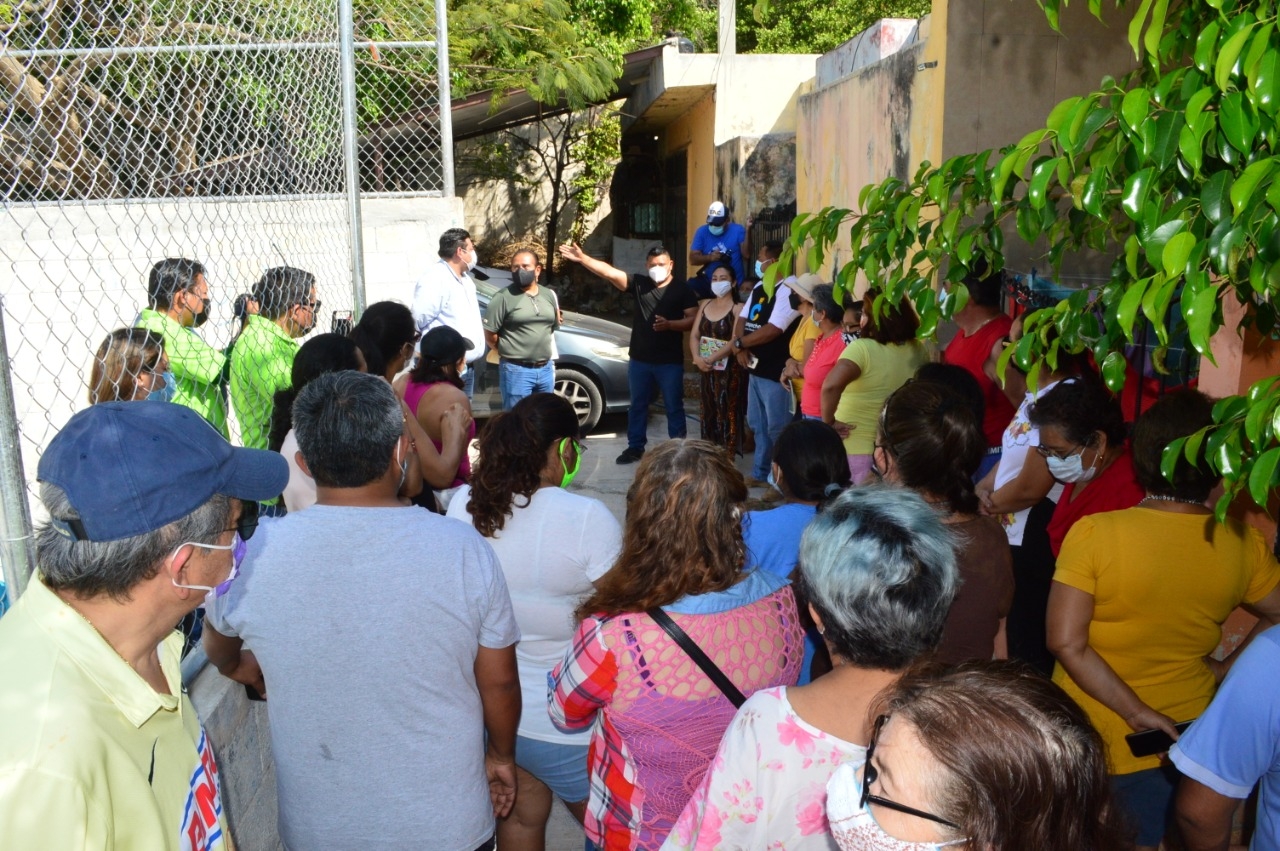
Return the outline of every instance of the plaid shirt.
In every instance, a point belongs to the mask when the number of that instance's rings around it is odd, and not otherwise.
[[[610,703],[617,684],[618,665],[615,656],[605,645],[602,633],[604,620],[589,616],[580,624],[568,655],[548,676],[550,693],[549,712],[555,725],[567,731],[585,728],[595,723],[599,725],[592,737],[589,753],[590,790],[584,826],[588,838],[603,851],[631,851],[632,844],[626,841],[638,832],[642,816],[638,798],[634,763],[620,735],[608,717],[599,712]]]

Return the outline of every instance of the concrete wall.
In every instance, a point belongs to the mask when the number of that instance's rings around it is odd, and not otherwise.
[[[212,299],[210,319],[199,333],[213,345],[224,347],[235,333],[230,308],[236,293],[248,290],[266,268],[287,262],[316,274],[321,307],[317,329],[329,330],[331,310],[352,308],[345,199],[280,201],[176,201],[67,205],[12,205],[0,215],[0,285],[26,476],[33,481],[39,451],[74,412],[87,404],[87,374],[93,352],[110,330],[132,324],[145,301],[146,276],[153,261],[170,255],[198,258],[208,267]],[[367,302],[394,298],[408,303],[422,264],[433,261],[440,231],[464,224],[462,199],[414,198],[410,199],[367,199],[363,205]]]
[[[942,157],[1006,146],[1042,124],[1058,101],[1096,89],[1104,75],[1119,77],[1136,66],[1124,25],[1129,18],[1110,9],[1110,27],[1091,16],[1085,3],[1063,4],[1059,33],[1054,32],[1034,0],[934,0],[934,17],[941,19],[945,10],[945,57],[941,67],[946,79]],[[1024,272],[1034,264],[1045,270],[1044,245],[1028,246],[1021,242],[1011,221],[1006,227],[1006,266]],[[1073,275],[1107,275],[1112,256],[1089,253],[1067,259],[1063,265],[1064,280]]]
[[[736,221],[745,224],[748,217],[756,215],[764,208],[793,203],[797,197],[796,174],[796,135],[792,133],[773,133],[763,136],[740,136],[716,147],[715,183],[720,193],[734,199]]]
[[[802,86],[814,76],[817,56],[810,54],[779,55],[775,54],[749,54],[725,57],[718,63],[715,76],[717,108],[713,144],[719,145],[739,136],[760,136],[772,133],[793,133],[796,127],[798,99]]]
[[[925,159],[936,164],[948,157],[1011,144],[1043,123],[1056,102],[1095,89],[1104,75],[1119,76],[1134,67],[1124,26],[1101,24],[1089,14],[1085,3],[1063,8],[1060,34],[1051,31],[1035,0],[935,0],[931,15],[921,21],[917,43],[800,97],[797,136],[797,209],[814,212],[828,205],[854,208],[861,187],[893,175],[908,179]],[[1022,272],[1036,264],[1044,272],[1043,247],[1022,244],[1011,222],[1006,229],[1006,266]],[[1064,262],[1064,277],[1105,274],[1112,258],[1087,253]],[[842,263],[848,259],[848,243],[837,244]]]
[[[546,225],[551,199],[551,184],[545,177],[541,167],[531,155],[520,168],[524,175],[536,178],[533,187],[525,186],[512,179],[484,180],[469,172],[467,164],[480,143],[491,142],[512,145],[506,137],[514,135],[545,148],[550,147],[546,132],[538,124],[530,124],[480,138],[459,143],[456,154],[458,166],[458,191],[467,211],[467,228],[483,250],[493,250],[510,242],[530,237],[545,241]],[[613,229],[601,226],[612,213],[606,186],[599,208],[586,220],[587,237],[583,247],[590,253],[606,253]],[[567,239],[569,227],[577,213],[576,205],[569,205],[562,214],[560,224],[560,239]],[[571,168],[563,178],[566,184],[579,173],[580,168]],[[575,121],[586,121],[586,112],[575,115]]]

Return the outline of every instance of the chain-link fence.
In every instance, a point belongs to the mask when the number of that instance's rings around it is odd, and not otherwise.
[[[207,268],[208,320],[195,334],[215,352],[225,351],[241,327],[231,307],[238,293],[249,292],[267,268],[287,265],[307,270],[316,278],[317,329],[329,330],[333,311],[360,311],[364,299],[360,187],[380,197],[453,195],[452,162],[443,22],[443,1],[389,0],[257,0],[11,0],[0,3],[0,289],[20,445],[0,445],[3,465],[12,478],[20,460],[30,490],[40,450],[75,411],[89,403],[88,379],[94,352],[111,330],[134,325],[148,303],[147,280],[153,263],[168,256],[196,259]],[[5,538],[21,538],[28,530],[6,510]],[[29,552],[5,551],[7,577],[15,577],[15,558],[31,563]],[[194,314],[201,291],[178,298]],[[242,432],[233,409],[227,425],[234,441]],[[180,307],[174,317],[189,325]]]

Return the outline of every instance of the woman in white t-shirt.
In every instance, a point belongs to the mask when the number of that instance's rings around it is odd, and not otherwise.
[[[1010,359],[1004,389],[1018,409],[1002,436],[1002,453],[998,464],[975,486],[984,514],[995,517],[1005,527],[1011,550],[1015,584],[1013,603],[1006,620],[1008,656],[1025,661],[1046,676],[1052,676],[1055,658],[1047,649],[1045,615],[1055,562],[1049,540],[1047,528],[1063,488],[1049,472],[1045,457],[1039,450],[1039,431],[1031,422],[1028,413],[1032,405],[1060,382],[1073,380],[1089,367],[1086,355],[1073,355],[1060,351],[1057,357],[1058,368],[1052,371],[1046,362],[1041,369],[1034,392],[1026,387],[1026,378],[1015,359]],[[988,375],[998,381],[994,367],[1004,347],[1016,343],[1022,336],[1022,318],[1014,321],[1009,338],[996,342],[987,365]],[[1013,398],[1021,390],[1021,399]]]
[[[522,637],[516,648],[523,702],[516,752],[519,793],[512,814],[498,823],[498,847],[541,850],[554,793],[581,823],[589,790],[587,768],[590,731],[570,734],[555,729],[547,713],[547,673],[564,657],[575,630],[574,608],[612,566],[621,546],[621,526],[602,502],[565,491],[581,467],[583,449],[577,417],[570,403],[554,394],[538,393],[521,400],[512,410],[494,417],[479,438],[479,459],[467,484],[451,500],[446,516],[471,523],[490,542],[503,569]]]

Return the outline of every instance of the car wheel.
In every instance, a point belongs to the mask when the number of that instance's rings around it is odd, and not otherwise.
[[[580,424],[584,431],[595,427],[603,413],[603,399],[600,391],[593,380],[581,372],[571,369],[557,369],[555,373],[554,392],[570,402],[576,413]]]

